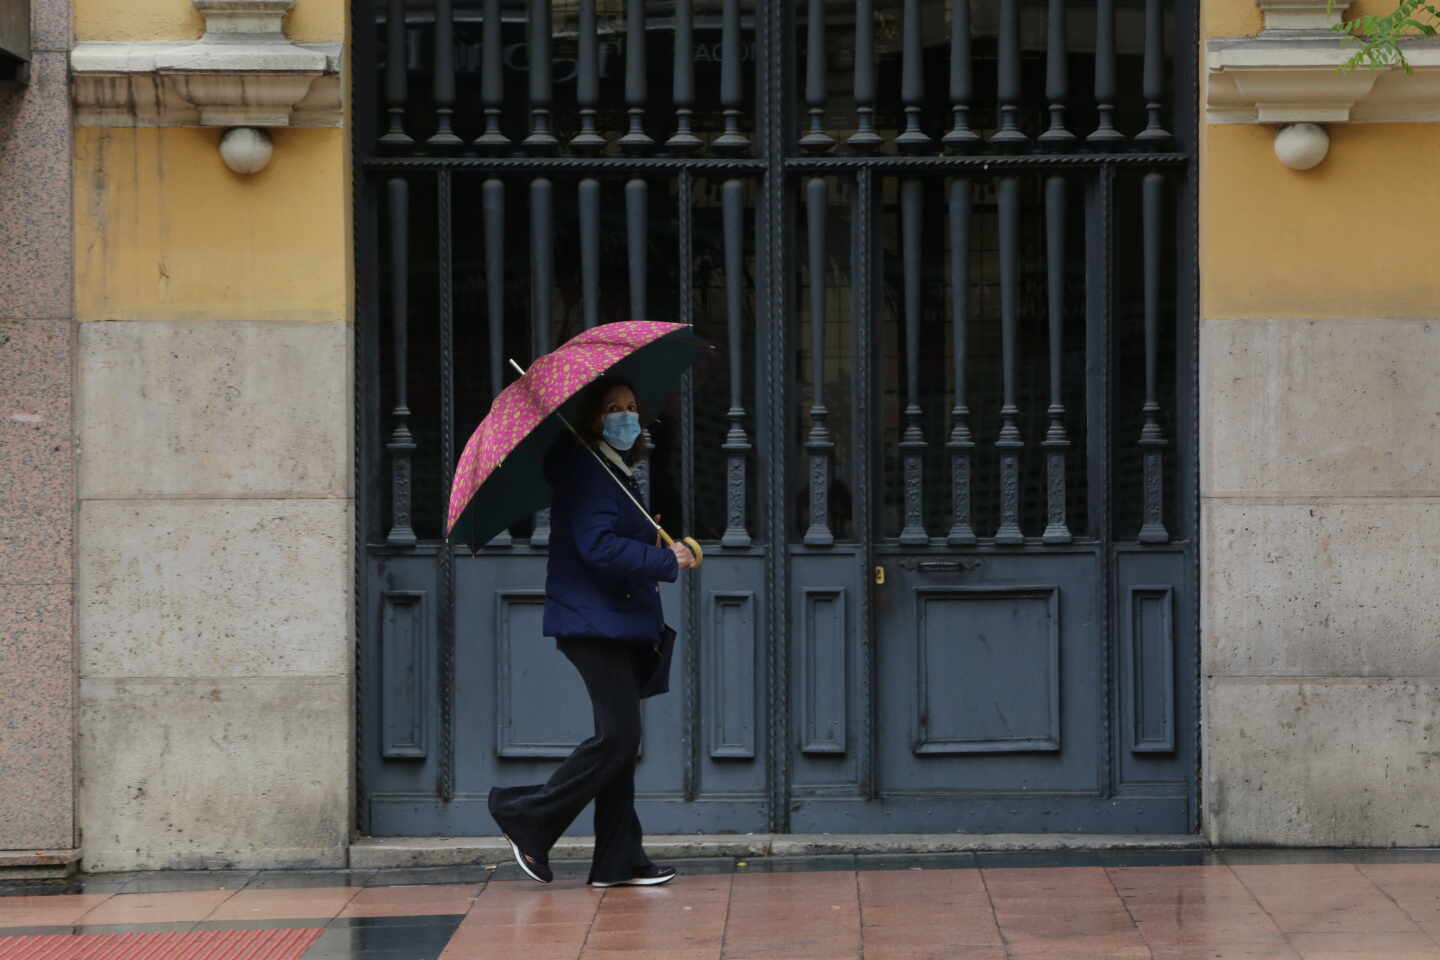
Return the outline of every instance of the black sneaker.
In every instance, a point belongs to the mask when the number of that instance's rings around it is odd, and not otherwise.
[[[656,866],[652,864],[640,871],[634,876],[628,879],[613,881],[589,881],[590,886],[600,888],[620,886],[652,886],[666,883],[673,879],[677,876],[678,871],[672,868]]]
[[[509,844],[516,863],[525,874],[535,881],[542,883],[550,883],[553,879],[553,873],[548,864],[548,860],[545,856],[525,852],[519,844],[507,834],[503,836]]]

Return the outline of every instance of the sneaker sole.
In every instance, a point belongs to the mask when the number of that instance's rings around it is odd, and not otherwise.
[[[510,845],[514,859],[517,864],[524,873],[533,880],[543,884],[548,882],[533,872],[526,862],[524,856],[516,843],[506,834],[505,839]]]
[[[640,878],[627,880],[607,882],[597,882],[591,881],[588,885],[598,888],[603,888],[623,886],[651,886],[664,884],[674,879],[679,873],[673,873],[667,876],[658,878]]]

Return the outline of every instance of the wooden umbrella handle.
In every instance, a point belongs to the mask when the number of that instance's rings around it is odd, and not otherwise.
[[[688,548],[694,557],[694,568],[700,567],[703,561],[703,551],[698,542],[692,537],[687,536],[681,538],[680,542]],[[673,546],[676,541],[670,534],[657,524],[656,527],[658,535],[666,546]]]

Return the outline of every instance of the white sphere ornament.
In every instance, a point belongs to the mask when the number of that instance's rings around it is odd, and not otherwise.
[[[1279,128],[1274,141],[1275,154],[1282,164],[1297,171],[1309,170],[1320,164],[1326,157],[1330,143],[1328,134],[1323,127],[1313,123],[1296,123]]]
[[[236,174],[247,175],[258,173],[268,165],[273,153],[273,143],[269,134],[258,128],[240,127],[228,130],[222,137],[219,148],[222,159],[227,167]]]

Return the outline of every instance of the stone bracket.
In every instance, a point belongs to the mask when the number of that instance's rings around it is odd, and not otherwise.
[[[78,124],[96,126],[335,127],[342,125],[341,44],[295,44],[285,36],[281,22],[295,0],[192,0],[206,21],[205,35],[189,43],[81,42],[71,52],[72,95]]]
[[[1440,41],[1416,38],[1403,47],[1413,75],[1399,68],[1379,69],[1363,67],[1347,72],[1339,69],[1355,52],[1356,46],[1330,30],[1349,3],[1339,2],[1331,10],[1326,0],[1255,0],[1265,16],[1265,28],[1255,37],[1210,39],[1206,46],[1207,86],[1205,100],[1207,120],[1212,123],[1291,124],[1299,123],[1440,122]]]

